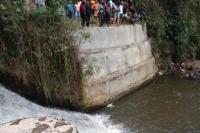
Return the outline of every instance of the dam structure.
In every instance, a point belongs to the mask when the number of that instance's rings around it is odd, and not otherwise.
[[[118,99],[136,89],[153,78],[157,72],[157,67],[154,58],[152,54],[152,50],[150,41],[147,35],[147,31],[146,24],[143,25],[139,24],[133,25],[124,25],[113,27],[92,27],[85,29],[89,37],[82,41],[79,48],[79,54],[82,65],[84,75],[83,88],[83,98],[84,104],[87,108],[91,108],[103,106],[113,101]]]

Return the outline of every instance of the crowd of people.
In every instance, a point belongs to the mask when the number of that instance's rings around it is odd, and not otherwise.
[[[91,19],[98,20],[99,24],[99,26],[102,26],[107,25],[107,26],[115,24],[118,25],[124,23],[129,23],[133,24],[145,18],[146,14],[146,10],[143,8],[137,9],[134,3],[129,0],[128,0],[117,2],[116,3],[111,0],[99,0],[101,1],[93,0],[78,0],[73,3],[71,0],[68,0],[66,6],[66,14],[68,18],[77,20],[81,20],[83,28],[85,26],[90,26],[90,23]]]

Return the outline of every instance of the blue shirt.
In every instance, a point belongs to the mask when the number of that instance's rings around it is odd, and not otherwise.
[[[67,12],[69,12],[73,13],[74,12],[74,8],[72,3],[68,3],[70,4],[67,4]]]

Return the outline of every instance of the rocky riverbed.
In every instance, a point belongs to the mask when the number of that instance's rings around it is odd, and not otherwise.
[[[200,61],[198,60],[194,61],[192,61],[180,63],[175,64],[173,67],[171,72],[176,76],[178,76],[182,78],[196,80],[200,80]]]
[[[194,61],[190,61],[179,63],[172,63],[172,65],[171,69],[166,71],[162,70],[159,70],[159,74],[160,76],[165,75],[172,75],[180,78],[194,80],[200,80],[200,60],[196,60]]]

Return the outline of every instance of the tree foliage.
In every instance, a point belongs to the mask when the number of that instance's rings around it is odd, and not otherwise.
[[[172,62],[180,62],[184,61],[189,60],[199,59],[200,51],[200,0],[143,0],[143,5],[147,9],[148,13],[147,22],[148,26],[149,36],[152,38],[153,44],[154,53],[161,67],[168,69],[171,66]]]
[[[74,35],[77,31],[78,25],[74,22],[65,18],[60,14],[59,9],[61,8],[64,1],[62,0],[51,0],[50,6],[46,9],[43,14],[37,15],[30,13],[32,12],[27,13],[24,4],[23,0],[3,0],[0,4],[0,72],[5,74],[10,75],[18,79],[24,84],[29,87],[34,85],[33,90],[37,92],[38,97],[44,97],[48,103],[54,103],[61,106],[77,105],[80,101],[82,97],[81,88],[81,72],[80,65],[78,60],[76,40],[75,41]]]

